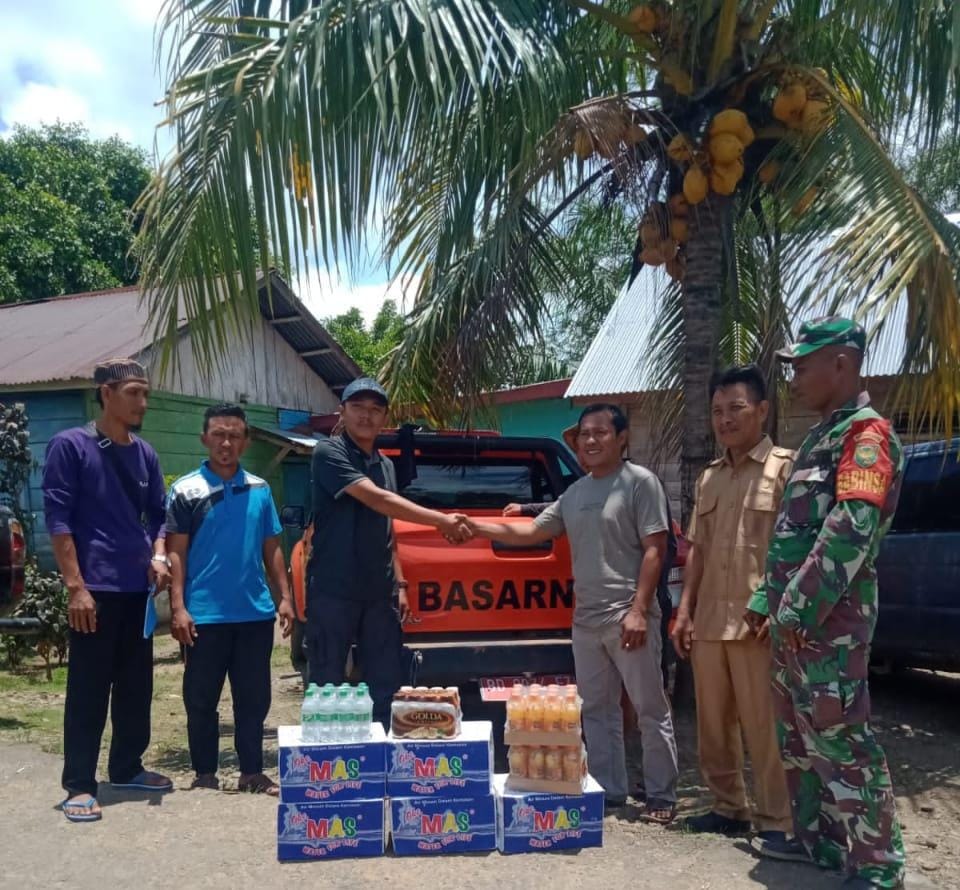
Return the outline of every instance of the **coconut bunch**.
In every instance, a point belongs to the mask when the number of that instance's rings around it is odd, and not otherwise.
[[[639,233],[642,248],[639,257],[643,263],[653,266],[663,265],[668,273],[675,279],[679,280],[683,278],[686,262],[684,252],[684,246],[688,238],[690,206],[681,194],[672,195],[668,203],[655,202],[650,205],[641,220]]]
[[[817,136],[829,123],[832,116],[832,110],[826,94],[814,78],[787,77],[781,83],[772,105],[772,116],[790,129],[809,137]],[[819,68],[817,73],[826,78],[828,73]]]
[[[744,174],[743,156],[746,149],[755,139],[755,134],[745,114],[738,109],[729,108],[718,113],[712,120],[703,146],[697,147],[687,135],[679,134],[672,139],[667,148],[667,154],[676,163],[686,169],[683,184],[683,193],[688,204],[695,205],[703,201],[710,190],[720,195],[732,195]]]

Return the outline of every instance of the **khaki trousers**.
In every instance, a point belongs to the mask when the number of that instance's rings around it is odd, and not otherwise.
[[[703,778],[715,798],[714,811],[728,817],[741,820],[750,820],[744,777],[744,741],[752,763],[756,806],[753,820],[757,830],[792,831],[792,822],[790,801],[776,737],[771,686],[772,661],[769,643],[750,639],[739,641],[694,641],[691,655],[696,693],[699,758]]]

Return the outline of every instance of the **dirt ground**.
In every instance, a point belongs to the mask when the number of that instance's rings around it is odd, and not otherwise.
[[[566,853],[512,856],[493,854],[411,859],[392,857],[281,865],[275,860],[276,806],[270,799],[237,794],[229,700],[221,704],[222,770],[225,792],[190,791],[178,655],[169,637],[158,641],[154,707],[154,740],[146,759],[149,766],[174,775],[176,791],[160,798],[135,793],[122,795],[101,785],[102,823],[69,825],[54,808],[59,799],[62,672],[48,685],[0,674],[0,835],[4,840],[0,887],[145,888],[153,887],[218,888],[275,887],[287,882],[321,879],[328,887],[362,887],[381,882],[395,890],[422,888],[428,867],[430,884],[443,887],[484,888],[576,887],[582,890],[622,886],[695,890],[758,887],[799,890],[840,887],[841,879],[808,867],[758,861],[744,841],[699,837],[640,823],[633,808],[605,819],[603,848]],[[909,888],[960,888],[960,676],[915,671],[873,680],[875,720],[890,759],[909,858]],[[268,766],[274,767],[276,726],[296,720],[300,696],[299,678],[289,670],[288,652],[279,646],[274,657],[274,701],[268,724]],[[678,706],[677,721],[683,774],[681,808],[688,813],[706,804],[695,761],[695,736],[690,705]]]

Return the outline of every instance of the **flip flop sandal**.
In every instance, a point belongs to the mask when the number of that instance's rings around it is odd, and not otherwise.
[[[113,789],[127,789],[144,791],[149,792],[164,793],[173,790],[173,783],[168,779],[155,772],[144,770],[133,778],[130,782],[122,783],[111,782]],[[149,784],[146,780],[150,778],[164,778],[164,784]]]
[[[85,800],[75,800],[65,799],[59,806],[68,821],[77,823],[84,822],[93,822],[101,820],[102,816],[102,812],[93,812],[92,809],[98,802],[95,797],[90,796]],[[67,813],[67,807],[85,809],[87,813]]]
[[[265,794],[271,796],[279,796],[279,786],[265,775],[261,775],[242,783],[238,783],[238,792],[257,794]]]
[[[671,803],[653,800],[649,800],[646,804],[644,810],[639,817],[640,821],[662,825],[666,826],[672,823],[676,817],[676,805]]]

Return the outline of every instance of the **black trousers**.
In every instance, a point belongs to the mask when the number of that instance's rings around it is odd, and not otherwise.
[[[373,701],[373,718],[388,728],[393,694],[408,680],[410,662],[402,643],[402,633],[398,614],[391,601],[360,602],[344,599],[315,597],[309,601],[306,640],[309,675],[309,682],[321,685],[328,683],[339,684],[344,682],[346,661],[351,646],[356,642],[363,676]]]
[[[66,697],[64,715],[64,765],[61,784],[70,795],[97,794],[96,769],[109,703],[112,729],[108,768],[110,782],[127,783],[143,770],[142,757],[149,744],[153,672],[153,640],[142,638],[146,593],[97,597],[97,630],[93,633],[70,632]]]
[[[234,740],[241,774],[257,774],[263,771],[263,728],[271,703],[271,656],[273,647],[274,619],[260,621],[199,625],[193,647],[186,647],[183,696],[187,717],[188,742],[193,768],[197,774],[216,774],[219,763],[219,714],[217,710],[225,679],[229,677],[233,702]]]

